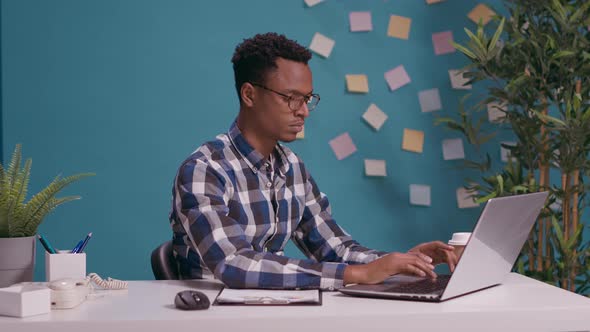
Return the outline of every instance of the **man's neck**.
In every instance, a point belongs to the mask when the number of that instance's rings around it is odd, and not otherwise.
[[[267,160],[278,142],[276,141],[260,135],[261,130],[257,130],[256,124],[251,121],[240,112],[237,119],[237,125],[245,139],[255,150],[262,154],[265,159]]]

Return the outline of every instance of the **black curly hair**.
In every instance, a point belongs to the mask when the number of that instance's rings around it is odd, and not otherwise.
[[[306,64],[311,58],[312,54],[308,49],[283,35],[271,32],[263,34],[258,34],[253,37],[246,39],[240,44],[236,48],[232,58],[236,90],[241,103],[240,89],[242,85],[247,82],[255,82],[263,84],[265,76],[268,72],[277,68],[276,61],[278,57]]]

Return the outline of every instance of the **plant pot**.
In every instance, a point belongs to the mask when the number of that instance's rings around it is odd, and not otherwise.
[[[36,236],[32,236],[28,237],[6,238],[0,238],[0,287],[6,287],[18,282],[32,281],[34,270],[36,243]]]

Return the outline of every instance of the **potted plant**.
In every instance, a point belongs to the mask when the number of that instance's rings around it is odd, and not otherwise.
[[[37,228],[46,216],[59,205],[80,198],[79,196],[69,196],[57,198],[56,194],[70,184],[93,174],[89,173],[78,174],[66,177],[57,176],[49,185],[32,197],[29,201],[25,202],[29,182],[32,160],[27,159],[21,169],[21,146],[17,144],[7,168],[0,164],[0,287],[5,287],[18,282],[31,281],[33,277]]]
[[[535,191],[550,191],[550,199],[533,229],[516,265],[517,271],[571,291],[586,294],[590,292],[590,242],[583,240],[584,231],[583,211],[587,203],[585,181],[590,171],[588,156],[590,148],[590,4],[587,0],[513,0],[505,2],[509,14],[508,18],[495,16],[496,31],[490,38],[480,22],[475,33],[465,29],[469,39],[464,45],[454,44],[471,62],[465,69],[469,83],[487,82],[487,95],[472,108],[459,108],[459,117],[437,118],[437,123],[446,125],[450,129],[461,132],[479,153],[478,160],[467,160],[464,165],[481,172],[482,178],[475,185],[471,179],[466,186],[480,202],[495,197]],[[515,144],[502,146],[510,151],[511,158],[499,173],[484,148],[499,130],[508,130],[513,133]],[[493,133],[484,132],[482,109],[503,114],[502,120],[490,124]]]

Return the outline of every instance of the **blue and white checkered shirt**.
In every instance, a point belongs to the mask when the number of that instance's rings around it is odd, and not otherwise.
[[[234,121],[228,133],[217,136],[215,140],[204,144],[182,163],[175,178],[170,220],[173,231],[173,246],[181,278],[216,278],[231,288],[261,288],[276,289],[307,288],[336,289],[343,286],[343,275],[346,264],[368,263],[386,253],[365,248],[353,240],[331,217],[328,199],[319,189],[301,160],[287,147],[277,144],[270,158],[266,159],[247,142]],[[288,258],[283,255],[284,248],[291,237],[302,252],[309,258],[304,260]]]

